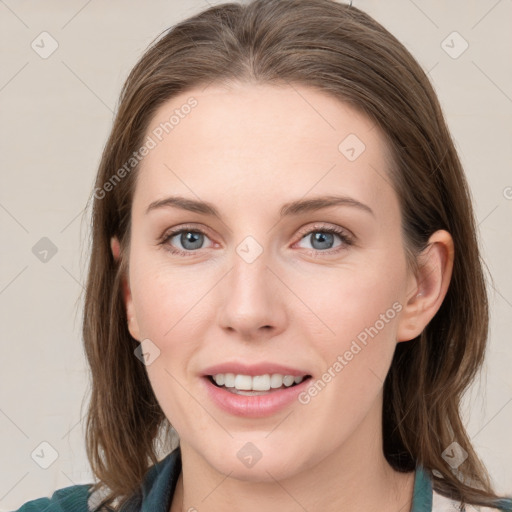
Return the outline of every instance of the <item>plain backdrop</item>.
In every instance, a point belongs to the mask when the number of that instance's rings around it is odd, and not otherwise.
[[[0,360],[0,511],[12,510],[30,499],[47,496],[60,487],[93,481],[84,451],[82,402],[88,388],[88,372],[81,343],[81,298],[87,265],[90,212],[84,209],[92,187],[101,152],[109,132],[123,81],[149,43],[163,30],[217,2],[202,0],[110,1],[0,0],[0,56],[1,167],[0,209],[1,241],[0,295],[2,356]],[[512,438],[509,431],[512,424],[512,277],[510,266],[512,259],[512,29],[512,2],[508,0],[458,1],[430,0],[354,0],[354,5],[371,14],[404,43],[428,73],[438,94],[472,189],[483,255],[495,284],[489,287],[491,306],[490,342],[484,371],[465,399],[464,411],[468,432],[490,472],[498,492],[512,495]]]

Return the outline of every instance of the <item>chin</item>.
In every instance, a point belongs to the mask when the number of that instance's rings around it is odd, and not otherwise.
[[[287,447],[280,443],[273,443],[268,440],[254,438],[254,442],[248,440],[252,437],[247,435],[247,440],[243,439],[233,440],[227,443],[213,442],[208,447],[204,447],[201,452],[204,459],[215,471],[241,481],[254,482],[275,482],[275,480],[282,480],[292,477],[300,471],[302,466],[313,466],[317,461],[303,459],[307,456],[301,448],[301,443],[294,442],[292,446]],[[212,446],[217,446],[213,451]]]

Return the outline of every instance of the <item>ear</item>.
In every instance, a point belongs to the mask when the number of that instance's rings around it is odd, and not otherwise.
[[[449,287],[452,274],[454,257],[454,246],[452,236],[445,230],[438,230],[430,237],[428,247],[419,255],[419,265],[418,276],[411,277],[408,281],[405,303],[399,321],[397,335],[397,342],[407,341],[416,338],[424,329],[440,308]]]
[[[130,333],[133,338],[140,341],[140,332],[137,320],[135,314],[135,310],[131,293],[131,290],[126,275],[123,275],[121,283],[123,302],[125,308],[128,321],[128,328]],[[121,250],[119,240],[115,237],[111,237],[111,250],[115,261],[119,263],[121,262]]]

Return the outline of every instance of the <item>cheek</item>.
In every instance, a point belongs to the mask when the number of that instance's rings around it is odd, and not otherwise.
[[[132,275],[131,288],[133,302],[137,319],[142,335],[151,339],[153,337],[165,344],[169,343],[185,325],[189,328],[198,324],[195,317],[199,314],[204,313],[204,299],[212,286],[206,272],[194,270],[192,266],[177,268],[160,261],[154,261],[162,258],[148,257],[145,261],[141,259],[133,264],[134,271]]]
[[[331,269],[326,272],[318,272],[313,279],[309,276],[296,282],[295,289],[299,297],[304,297],[307,308],[306,315],[299,315],[305,318],[311,318],[308,323],[323,340],[330,346],[342,344],[357,337],[361,333],[374,326],[386,336],[397,320],[397,310],[402,308],[396,304],[399,297],[399,284],[402,278],[400,269],[392,270],[389,266],[376,264],[376,258],[372,266],[365,265],[343,268],[336,272]],[[297,307],[305,308],[297,302]],[[359,337],[364,339],[364,333]]]
[[[319,418],[323,418],[323,411],[333,411],[333,415],[339,414],[340,423],[347,414],[361,419],[379,393],[389,369],[396,345],[396,335],[399,316],[403,306],[399,301],[399,286],[403,278],[401,265],[387,265],[381,258],[373,257],[366,265],[344,269],[337,274],[337,279],[317,279],[315,287],[308,287],[308,303],[321,319],[322,323],[314,318],[315,332],[310,328],[311,342],[324,363],[324,372],[320,378],[319,389],[325,385],[325,391],[319,391],[322,397],[311,404]],[[315,334],[322,327],[322,335]]]
[[[315,350],[321,357],[324,365],[323,372],[318,378],[316,388],[309,390],[312,394],[308,396],[303,396],[303,402],[310,408],[308,414],[318,426],[318,432],[325,434],[325,425],[337,424],[340,428],[339,435],[349,436],[352,428],[360,422],[371,408],[380,393],[392,360],[396,343],[396,333],[399,315],[402,306],[397,299],[396,276],[385,276],[379,273],[379,279],[366,272],[365,275],[343,281],[338,285],[333,284],[321,294],[316,294],[315,306],[322,315],[322,319],[336,334],[329,333],[311,340],[315,346]]]
[[[192,266],[178,270],[147,260],[145,264],[139,259],[137,267],[133,264],[132,296],[142,339],[148,338],[158,347],[159,355],[146,368],[154,393],[164,413],[176,429],[181,432],[194,427],[189,424],[189,419],[193,410],[195,417],[200,417],[201,412],[189,389],[190,363],[201,348],[201,343],[204,338],[204,326],[210,324],[207,318],[208,310],[214,309],[209,300],[208,289],[212,287],[206,276],[198,277],[198,273],[192,271]]]

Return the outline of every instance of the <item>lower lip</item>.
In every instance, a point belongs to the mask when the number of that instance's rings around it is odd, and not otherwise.
[[[268,416],[273,414],[283,409],[298,399],[298,395],[309,385],[312,378],[307,378],[297,385],[270,392],[268,394],[251,396],[234,394],[224,388],[219,387],[213,384],[208,377],[203,377],[202,380],[206,388],[208,395],[217,406],[226,412],[235,415],[254,418]]]

